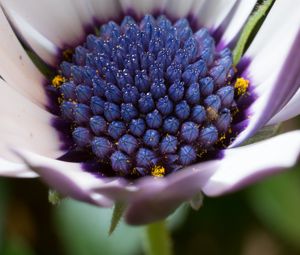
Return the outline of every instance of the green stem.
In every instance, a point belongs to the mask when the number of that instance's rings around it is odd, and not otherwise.
[[[144,246],[145,254],[148,255],[171,255],[173,254],[172,249],[172,242],[168,229],[167,229],[165,221],[159,221],[161,222],[157,222],[147,225],[145,228],[144,242]]]

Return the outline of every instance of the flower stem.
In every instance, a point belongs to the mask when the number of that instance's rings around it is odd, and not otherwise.
[[[144,250],[146,255],[171,255],[173,254],[172,249],[172,242],[168,229],[167,229],[165,221],[160,221],[148,225],[145,227],[144,242]]]

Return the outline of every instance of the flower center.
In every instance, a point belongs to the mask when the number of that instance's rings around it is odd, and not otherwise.
[[[75,48],[69,62],[63,61],[60,65],[57,76],[52,80],[52,85],[58,93],[61,118],[68,123],[73,142],[72,150],[88,155],[88,161],[97,165],[99,173],[135,177],[148,175],[161,176],[179,170],[188,165],[205,159],[209,153],[218,151],[224,144],[231,132],[231,125],[237,111],[236,102],[238,97],[247,92],[248,82],[242,78],[235,80],[235,73],[230,49],[216,51],[214,40],[205,28],[193,33],[186,19],[179,19],[174,25],[163,15],[156,19],[148,14],[138,23],[130,17],[125,17],[119,26],[113,21],[101,26],[99,36],[88,35],[85,43]]]

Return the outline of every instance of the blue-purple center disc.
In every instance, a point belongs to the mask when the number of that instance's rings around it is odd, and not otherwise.
[[[63,61],[60,65],[57,76],[53,80],[52,85],[57,92],[61,118],[69,125],[69,131],[72,136],[72,150],[88,155],[86,162],[91,162],[107,175],[120,175],[134,178],[147,175],[162,176],[181,169],[186,166],[202,160],[208,155],[217,151],[224,146],[224,142],[231,133],[231,127],[235,112],[237,111],[236,100],[239,93],[235,88],[236,80],[231,51],[227,48],[219,52],[215,49],[215,41],[206,29],[201,29],[194,34],[186,19],[179,19],[174,25],[164,16],[155,18],[147,14],[139,23],[132,18],[126,16],[119,25],[112,21],[101,26],[99,35],[88,35],[85,43],[76,47],[69,61]]]

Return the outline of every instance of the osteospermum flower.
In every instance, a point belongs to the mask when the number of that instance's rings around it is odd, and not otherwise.
[[[300,131],[295,131],[256,143],[238,147],[262,127],[280,122],[299,114],[300,54],[298,49],[300,20],[296,2],[284,0],[276,1],[262,26],[238,65],[234,65],[231,51],[256,1],[137,1],[42,1],[23,1],[2,0],[0,17],[1,35],[0,45],[1,105],[2,122],[1,127],[0,174],[5,176],[24,177],[40,177],[48,184],[63,195],[100,206],[109,207],[118,201],[126,204],[125,219],[132,224],[141,224],[164,218],[178,207],[182,202],[190,200],[202,192],[208,196],[214,196],[235,190],[265,176],[291,167],[296,163],[300,149]],[[44,76],[27,55],[24,45],[52,68],[51,78]]]

